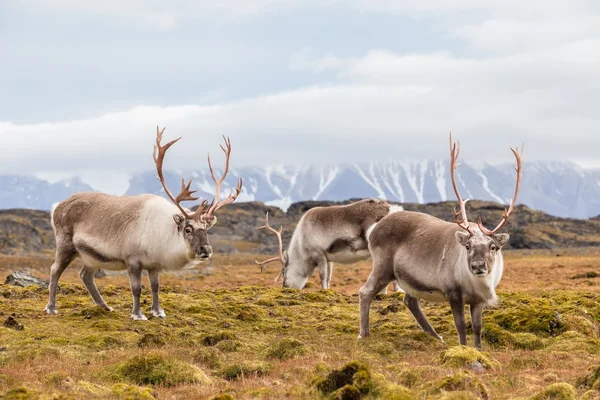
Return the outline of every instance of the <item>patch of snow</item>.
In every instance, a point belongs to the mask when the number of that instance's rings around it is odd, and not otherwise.
[[[313,200],[318,200],[320,196],[327,187],[334,181],[337,176],[339,172],[339,167],[334,166],[328,171],[326,179],[324,173],[324,168],[321,168],[320,172],[319,187],[318,191],[313,198]]]
[[[446,184],[445,173],[446,175],[446,170],[444,161],[440,160],[436,160],[434,163],[435,168],[436,186],[440,195],[441,201],[447,201]]]
[[[287,211],[287,210],[293,202],[291,198],[289,197],[284,197],[286,198],[277,199],[268,201],[264,203],[265,205],[279,208],[285,212]]]
[[[498,202],[502,204],[506,203],[503,199],[492,192],[489,186],[487,177],[481,172],[478,172],[478,174],[482,179],[482,185],[484,190]]]
[[[359,164],[354,164],[354,167],[360,177],[376,191],[378,195],[378,197],[383,199],[385,198],[385,194],[376,179],[371,180],[365,173],[361,168]]]

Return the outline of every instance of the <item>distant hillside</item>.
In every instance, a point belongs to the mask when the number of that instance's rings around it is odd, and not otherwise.
[[[433,160],[384,160],[360,164],[308,165],[267,165],[251,167],[232,168],[222,188],[227,192],[236,185],[238,177],[243,177],[244,185],[238,202],[257,201],[285,209],[293,203],[311,200],[326,200],[340,201],[350,198],[381,197],[395,202],[424,204],[455,199],[449,173],[448,158]],[[600,169],[583,169],[571,162],[545,161],[525,161],[519,202],[537,210],[541,210],[554,216],[578,218],[589,218],[600,214]],[[0,175],[0,209],[26,208],[31,209],[50,210],[53,203],[64,199],[76,192],[93,190],[90,183],[78,178],[55,182],[49,182],[35,177],[15,175]],[[466,197],[483,201],[508,202],[514,193],[515,173],[510,163],[493,165],[475,161],[465,161],[457,171],[456,177],[460,191]],[[177,171],[165,170],[165,178],[172,189],[179,188],[181,177],[193,178],[192,187],[201,198],[211,199],[214,194],[214,185],[208,170],[204,169]],[[126,194],[131,195],[150,193],[164,196],[164,190],[151,169],[131,176]]]
[[[211,240],[216,252],[241,252],[248,251],[266,253],[273,253],[276,249],[276,241],[273,235],[255,229],[263,224],[266,211],[270,212],[270,224],[275,227],[284,226],[283,239],[286,247],[298,221],[303,214],[312,207],[339,204],[346,204],[356,200],[349,200],[344,202],[331,202],[309,201],[293,203],[285,213],[281,209],[258,202],[246,202],[233,204],[223,208],[218,216],[218,222],[211,231]],[[600,246],[600,216],[588,220],[557,218],[540,211],[532,210],[524,206],[519,206],[503,230],[512,234],[508,248],[546,248]],[[18,209],[0,211],[0,254],[31,254],[43,252],[53,252],[55,247],[49,212]],[[491,227],[500,221],[504,206],[496,203],[474,201],[468,203],[467,210],[471,219],[476,220],[477,216],[481,216],[485,224]],[[429,204],[403,203],[404,210],[424,212],[449,221],[453,221],[453,208],[456,202],[442,202]]]

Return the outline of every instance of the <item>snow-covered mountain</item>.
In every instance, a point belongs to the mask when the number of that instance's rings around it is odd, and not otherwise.
[[[343,200],[362,197],[379,197],[394,201],[426,203],[455,199],[450,180],[448,160],[404,161],[393,160],[359,164],[319,166],[298,166],[272,165],[232,169],[228,175],[223,192],[225,196],[241,176],[244,181],[243,192],[237,201],[260,201],[286,209],[292,202],[307,200]],[[600,170],[587,170],[569,162],[539,162],[525,162],[522,184],[518,202],[556,216],[585,218],[600,215]],[[57,182],[52,184],[36,178],[12,176],[0,176],[0,208],[23,207],[41,209],[49,209],[53,203],[79,190],[92,190],[89,186],[78,179]],[[462,195],[466,198],[508,203],[514,192],[515,172],[511,164],[490,165],[485,163],[465,162],[457,170],[457,179]],[[181,184],[181,176],[194,179],[193,185],[200,197],[212,199],[214,186],[208,170],[165,171],[165,176],[172,191],[178,192]],[[151,193],[164,195],[161,185],[150,171],[132,176],[127,194]]]

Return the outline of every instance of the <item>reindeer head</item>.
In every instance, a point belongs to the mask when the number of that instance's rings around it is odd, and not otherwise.
[[[279,249],[279,255],[261,262],[254,260],[259,265],[262,272],[267,264],[274,261],[279,261],[283,267],[278,275],[274,280],[273,283],[277,283],[279,280],[279,278],[283,276],[284,284],[285,288],[285,277],[288,265],[289,265],[289,257],[288,252],[283,250],[283,246],[282,239],[281,235],[283,227],[280,227],[279,231],[276,230],[269,225],[268,212],[267,210],[265,220],[265,225],[257,228],[258,231],[264,229],[274,233],[278,239]]]
[[[460,206],[460,211],[454,210],[455,222],[466,232],[460,231],[455,232],[457,242],[466,248],[469,269],[472,274],[479,277],[484,277],[490,274],[495,265],[496,257],[502,248],[508,241],[510,237],[508,233],[497,233],[504,225],[514,210],[514,206],[518,195],[522,173],[523,145],[519,154],[518,147],[515,149],[510,148],[516,159],[515,169],[517,173],[516,186],[514,195],[510,202],[509,207],[505,209],[502,221],[493,230],[489,230],[484,227],[479,216],[477,225],[468,223],[467,215],[465,205],[469,199],[463,200],[457,188],[454,171],[461,164],[457,162],[460,150],[460,143],[452,144],[452,137],[450,132],[451,165],[450,164],[452,184]],[[462,219],[458,218],[462,213]]]
[[[185,241],[188,251],[188,259],[209,259],[212,255],[212,250],[208,238],[208,231],[216,223],[217,219],[214,212],[225,205],[232,203],[239,196],[242,186],[242,181],[240,177],[236,189],[225,200],[221,201],[220,196],[221,186],[228,172],[231,149],[230,140],[224,137],[226,147],[220,146],[226,157],[225,168],[222,177],[217,180],[214,173],[209,154],[208,163],[212,178],[215,183],[215,198],[210,205],[204,199],[194,213],[180,205],[182,201],[194,201],[199,199],[192,196],[196,191],[191,189],[192,179],[186,184],[182,178],[181,191],[175,198],[166,185],[162,169],[164,158],[167,150],[181,138],[175,139],[162,146],[161,142],[165,128],[161,130],[157,126],[157,135],[153,155],[157,171],[157,177],[162,184],[166,194],[181,212],[173,215],[177,230]]]

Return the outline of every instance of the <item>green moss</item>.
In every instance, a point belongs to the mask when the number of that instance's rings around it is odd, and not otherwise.
[[[533,334],[529,333],[515,333],[511,335],[510,342],[515,348],[531,350],[541,349],[541,348],[545,347],[545,341]]]
[[[266,349],[265,356],[268,359],[277,359],[283,361],[292,359],[298,356],[304,355],[307,353],[305,345],[300,341],[296,339],[292,338],[288,338],[280,340],[268,348]]]
[[[574,387],[567,383],[561,383],[555,383],[549,386],[532,397],[530,400],[577,400],[577,393]]]
[[[457,391],[455,392],[447,392],[435,397],[436,400],[480,400],[481,398],[475,394],[471,392],[465,391]]]
[[[348,384],[342,387],[331,393],[330,398],[334,400],[358,400],[364,396],[361,392],[356,386]]]
[[[511,332],[528,332],[533,334],[554,336],[561,333],[565,330],[565,325],[557,309],[557,303],[550,299],[544,298],[535,298],[522,294],[513,294],[509,300],[503,299],[505,306],[501,308],[489,310],[486,316],[486,319]]]
[[[144,348],[145,347],[161,347],[165,346],[166,342],[164,338],[162,336],[153,334],[144,334],[138,341],[137,343],[138,347]]]
[[[110,390],[111,394],[118,396],[119,399],[126,400],[152,400],[157,399],[153,389],[145,387],[141,387],[130,385],[119,383],[121,384],[115,384]]]
[[[424,395],[437,395],[444,394],[444,392],[466,392],[471,393],[477,396],[481,399],[486,400],[490,398],[487,387],[476,377],[465,371],[463,371],[447,377],[436,383],[429,383],[424,389]]]
[[[224,353],[228,353],[240,351],[239,350],[244,347],[243,343],[237,340],[223,340],[216,344],[215,347],[216,348],[220,351]]]
[[[583,394],[581,398],[581,400],[600,400],[600,391],[593,390],[589,390]]]
[[[249,362],[244,362],[231,364],[227,366],[222,370],[221,374],[225,379],[230,380],[236,380],[242,377],[261,376],[268,375],[272,369],[272,367],[270,364],[262,362]]]
[[[39,398],[39,394],[31,391],[24,387],[12,389],[6,392],[1,398],[4,400],[35,400]]]
[[[594,354],[599,352],[600,348],[600,342],[596,339],[588,337],[581,333],[574,331],[568,331],[555,338],[553,338],[549,350],[556,352],[583,353]]]
[[[205,365],[212,369],[219,368],[221,365],[224,357],[221,351],[213,347],[208,347],[204,348],[201,348],[195,351],[193,358],[194,362]]]
[[[45,383],[46,383],[50,385],[57,386],[59,385],[68,378],[68,375],[63,372],[54,372],[47,374],[44,378]]]
[[[201,370],[193,366],[176,360],[163,358],[162,356],[155,354],[144,355],[136,356],[117,366],[116,371],[116,379],[120,377],[137,385],[159,385],[168,387],[183,384],[206,384],[210,381]]]
[[[443,365],[453,367],[464,367],[471,363],[479,362],[487,369],[493,368],[495,364],[499,364],[496,361],[484,355],[476,349],[471,347],[461,345],[450,348],[440,353],[439,360]]]
[[[235,400],[235,399],[231,394],[227,393],[222,393],[211,397],[209,400]]]
[[[596,390],[600,390],[600,364],[592,369],[589,374],[577,380],[577,386]]]
[[[213,334],[206,335],[202,340],[201,343],[206,346],[214,346],[218,343],[224,340],[232,340],[236,339],[235,335],[229,332],[223,331]]]
[[[388,400],[413,400],[414,398],[411,393],[409,389],[400,385],[391,384],[387,384],[381,391],[380,398]]]
[[[334,392],[347,386],[353,386],[360,394],[366,394],[370,392],[374,386],[369,369],[365,364],[359,361],[352,361],[343,366],[342,368],[331,371],[326,377],[318,379],[313,383],[317,390],[326,395]],[[347,393],[351,393],[351,389],[346,388]]]

